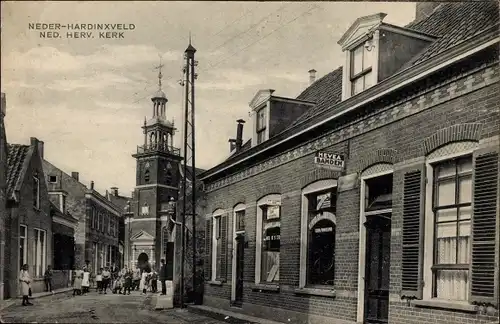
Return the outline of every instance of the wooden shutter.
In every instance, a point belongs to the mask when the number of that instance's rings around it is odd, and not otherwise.
[[[220,222],[221,220],[221,233],[220,237],[221,241],[220,260],[220,266],[219,279],[223,282],[225,282],[227,278],[227,265],[228,239],[228,217],[226,216],[222,216]]]
[[[423,227],[424,223],[423,214],[423,207],[425,188],[424,167],[422,164],[422,169],[408,172],[404,174],[403,191],[403,219],[402,242],[402,286],[401,297],[422,299],[422,267],[423,259],[422,255],[423,247]]]
[[[210,281],[212,278],[212,230],[213,226],[212,219],[211,217],[206,219],[205,224],[205,249],[204,272],[204,276],[205,280]]]
[[[483,302],[498,305],[499,275],[498,271],[499,261],[499,230],[500,222],[498,218],[499,192],[499,156],[498,151],[488,150],[483,150],[474,153],[473,211],[472,232],[471,283],[470,302]]]

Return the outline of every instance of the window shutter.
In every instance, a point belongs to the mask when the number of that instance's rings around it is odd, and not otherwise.
[[[474,172],[473,195],[473,211],[472,234],[471,281],[470,302],[498,304],[499,278],[498,268],[499,264],[499,230],[500,222],[498,218],[499,192],[499,153],[490,149],[489,151],[483,150],[474,153]]]
[[[221,271],[219,272],[220,280],[224,282],[226,281],[227,277],[227,263],[228,239],[227,241],[228,233],[228,221],[227,223],[228,217],[226,216],[222,216],[221,219],[221,242],[220,261]]]
[[[213,228],[212,218],[208,218],[205,222],[205,253],[204,270],[204,274],[205,280],[209,281],[210,280],[212,279],[212,267],[211,263],[212,259],[212,226]]]
[[[422,265],[423,259],[422,255],[423,249],[423,227],[424,223],[423,214],[423,207],[425,184],[425,179],[423,175],[423,165],[421,170],[415,170],[404,174],[403,195],[403,219],[402,242],[402,286],[401,297],[413,299],[422,299]]]

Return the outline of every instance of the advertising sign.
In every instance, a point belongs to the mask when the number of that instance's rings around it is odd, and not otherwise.
[[[337,171],[343,171],[345,167],[345,157],[343,154],[326,152],[322,151],[317,151],[314,158],[314,163],[319,166]]]

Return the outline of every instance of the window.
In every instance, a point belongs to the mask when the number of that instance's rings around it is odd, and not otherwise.
[[[19,262],[20,268],[25,264],[27,263],[27,226],[25,225],[20,225],[19,232]]]
[[[93,206],[91,209],[91,228],[96,229],[98,225],[98,221],[95,208]]]
[[[64,214],[66,210],[66,196],[63,194],[61,194],[60,199],[60,208],[62,213]]]
[[[165,181],[166,185],[172,185],[172,178],[173,180],[172,172],[169,170],[167,170],[165,178]]]
[[[40,207],[40,183],[38,173],[36,170],[33,176],[33,204],[34,208],[39,209]]]
[[[468,299],[469,281],[470,250],[472,183],[472,157],[468,156],[442,162],[433,166],[433,194],[432,209],[434,221],[434,240],[432,273],[433,279],[432,298],[464,301]]]
[[[220,213],[213,216],[213,229],[212,234],[213,232],[212,243],[212,280],[216,280],[218,277],[220,270],[218,266],[218,260],[221,255],[222,251],[222,245],[221,232],[222,226],[221,217]]]
[[[150,179],[150,173],[149,169],[146,169],[144,175],[144,181],[147,183],[149,183]]]
[[[57,183],[57,176],[53,175],[49,175],[48,180],[49,183]]]
[[[256,125],[257,139],[257,144],[259,144],[265,141],[266,121],[266,107],[260,109],[257,113],[257,121]]]
[[[99,220],[98,226],[98,230],[101,231],[103,230],[104,220],[104,215],[99,212],[98,216]]]
[[[109,231],[109,215],[107,214],[104,215],[103,228],[103,233],[108,233]]]
[[[239,210],[235,212],[235,229],[237,232],[240,231],[244,231],[245,229],[245,210],[243,209],[244,210]]]
[[[332,286],[334,282],[336,220],[336,188],[325,191],[312,193],[307,195],[308,207],[308,217],[309,221],[307,259],[307,285],[328,285]]]
[[[141,214],[144,215],[148,215],[149,213],[149,207],[147,203],[145,203],[144,206],[141,207]]]
[[[257,204],[258,208],[257,213],[257,230],[256,269],[256,283],[279,283],[280,251],[280,235],[281,199],[281,195],[270,195],[260,200]]]
[[[363,44],[351,51],[351,67],[350,72],[351,90],[351,94],[355,95],[359,93],[372,86],[372,72],[370,51]]]
[[[34,273],[35,277],[41,277],[44,273],[46,266],[46,230],[36,229],[34,231],[34,236],[35,240],[34,245]]]

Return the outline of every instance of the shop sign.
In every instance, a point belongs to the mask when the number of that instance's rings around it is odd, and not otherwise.
[[[337,171],[343,171],[345,167],[345,157],[343,154],[337,153],[333,153],[321,151],[317,151],[314,158],[314,163],[319,166]]]

